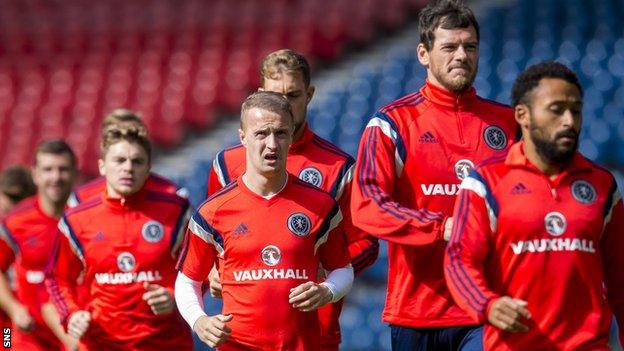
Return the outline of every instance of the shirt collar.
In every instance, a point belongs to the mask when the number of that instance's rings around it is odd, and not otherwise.
[[[435,104],[454,109],[456,108],[461,109],[468,106],[474,102],[477,97],[475,88],[471,87],[466,91],[459,93],[452,92],[446,89],[437,86],[428,80],[427,80],[421,89],[421,93],[426,99],[431,101]]]
[[[109,207],[115,209],[121,210],[122,209],[128,209],[129,207],[133,207],[145,200],[146,192],[145,187],[142,187],[139,191],[133,194],[126,197],[118,198],[114,198],[109,196],[107,190],[105,189],[102,195],[103,202]]]
[[[528,168],[536,172],[544,173],[528,160],[524,151],[525,147],[524,141],[520,141],[512,145],[505,160],[505,164],[514,167],[523,167]],[[584,170],[591,169],[593,164],[577,151],[574,155],[570,163],[561,173],[569,173]]]
[[[302,134],[299,139],[295,141],[290,145],[289,152],[296,152],[298,151],[306,145],[307,145],[310,140],[314,137],[314,134],[307,124],[307,122],[306,121],[303,127],[304,128]]]

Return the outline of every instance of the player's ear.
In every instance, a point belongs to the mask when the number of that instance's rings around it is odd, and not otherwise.
[[[315,86],[313,85],[309,85],[306,92],[306,104],[309,104],[313,97],[315,92]]]
[[[528,129],[530,126],[530,111],[528,106],[522,103],[517,105],[514,108],[514,115],[516,122],[520,125],[522,129]]]
[[[240,128],[238,129],[239,139],[242,145],[246,146],[245,134],[242,128]]]
[[[98,158],[98,164],[99,172],[101,176],[105,176],[106,174],[104,160],[100,158],[99,160]]]
[[[418,59],[421,64],[427,68],[428,68],[430,62],[429,53],[424,44],[423,43],[419,43],[416,50],[417,56]]]

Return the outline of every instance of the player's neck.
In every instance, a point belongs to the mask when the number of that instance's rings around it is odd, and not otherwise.
[[[46,199],[43,195],[39,194],[38,199],[39,205],[42,211],[48,216],[57,218],[61,217],[65,209],[65,202],[58,204],[55,203]]]
[[[248,189],[254,193],[265,198],[269,198],[279,193],[286,185],[288,179],[288,175],[286,171],[269,176],[261,174],[248,170],[242,177],[243,182]]]

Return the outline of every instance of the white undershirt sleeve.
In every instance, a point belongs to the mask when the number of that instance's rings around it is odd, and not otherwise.
[[[354,278],[354,273],[351,264],[348,264],[346,267],[340,268],[334,270],[329,273],[325,281],[320,284],[327,286],[331,291],[333,296],[331,302],[334,303],[338,301],[348,293],[352,286]]]
[[[175,284],[174,292],[176,304],[181,315],[191,328],[193,328],[196,321],[201,317],[207,315],[204,311],[203,300],[201,290],[202,283],[191,279],[179,271]]]

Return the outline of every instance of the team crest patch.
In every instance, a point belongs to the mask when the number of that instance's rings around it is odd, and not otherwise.
[[[119,269],[123,272],[129,272],[133,270],[136,264],[136,262],[135,258],[131,253],[127,252],[123,252],[117,256],[117,264]]]
[[[462,160],[457,161],[454,167],[454,170],[456,175],[459,180],[462,180],[467,177],[469,173],[474,167],[474,165],[472,161],[466,159],[462,159]]]
[[[485,129],[484,134],[484,138],[487,145],[491,148],[495,150],[500,150],[504,149],[507,144],[507,138],[504,132],[500,127],[494,126],[490,126]]]
[[[162,224],[157,221],[152,220],[147,222],[143,225],[141,233],[143,238],[147,241],[151,243],[156,243],[163,239],[164,235],[164,228]]]
[[[306,182],[317,187],[320,187],[322,183],[323,179],[321,172],[317,169],[313,167],[309,167],[302,170],[299,175],[299,178],[305,182]]]
[[[583,180],[578,180],[573,182],[571,186],[571,191],[574,198],[579,202],[583,204],[591,204],[595,201],[597,196],[595,188],[588,182]]]
[[[273,245],[269,245],[262,249],[261,256],[262,261],[267,265],[270,266],[274,266],[278,264],[280,262],[281,258],[281,252],[279,248]]]
[[[289,230],[294,234],[300,237],[306,236],[310,233],[311,227],[311,223],[309,218],[305,214],[301,213],[295,213],[290,215],[287,221],[287,225]]]
[[[554,236],[558,236],[562,235],[565,231],[567,226],[567,222],[565,218],[562,213],[556,212],[551,212],[546,215],[544,222],[546,230],[548,233]]]

